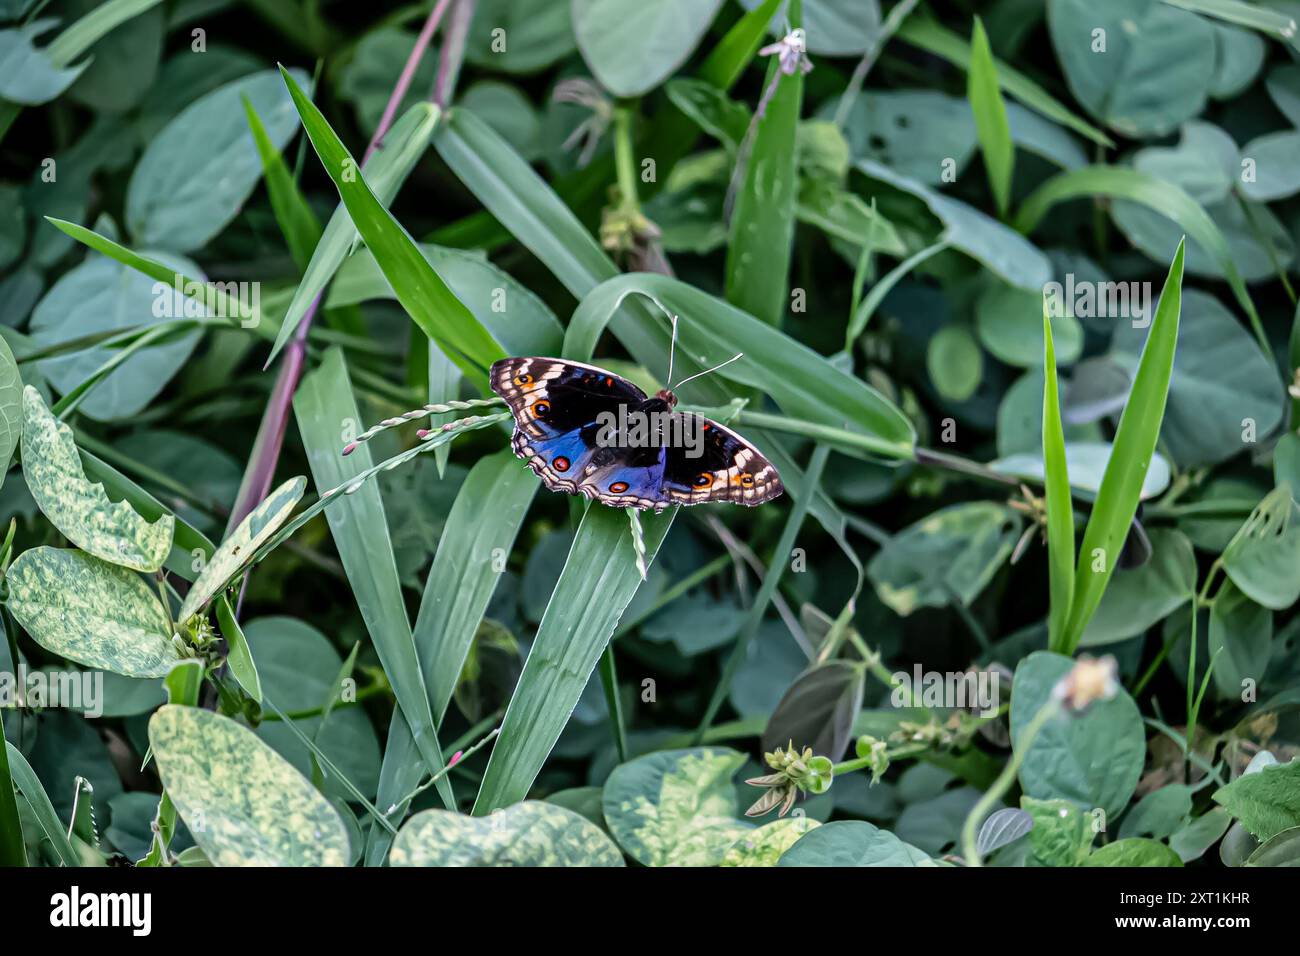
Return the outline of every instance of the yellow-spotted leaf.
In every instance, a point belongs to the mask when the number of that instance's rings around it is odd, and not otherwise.
[[[618,766],[610,775],[603,791],[603,812],[610,831],[626,853],[647,866],[713,866],[720,863],[728,850],[754,828],[737,817],[738,799],[732,777],[745,761],[744,755],[725,748],[696,748],[655,753]]]
[[[579,814],[549,803],[527,800],[483,817],[474,817],[436,808],[417,814],[406,823],[396,837],[388,860],[392,866],[422,867],[445,866],[624,866],[623,854],[604,831]]]
[[[284,483],[276,489],[238,525],[230,536],[217,548],[189,591],[182,606],[178,620],[184,622],[206,605],[251,559],[256,551],[287,519],[305,490],[306,479],[300,476]]]
[[[149,739],[166,792],[200,848],[215,866],[345,866],[350,858],[347,832],[337,810],[287,761],[245,727],[231,719],[200,708],[166,704],[149,721]]]
[[[151,585],[135,573],[76,550],[39,547],[20,554],[6,574],[9,591],[8,608],[31,637],[44,648],[68,660],[134,678],[155,678],[164,676],[180,657],[171,640],[171,630],[166,613]]]
[[[27,484],[40,510],[68,540],[86,552],[111,563],[141,571],[157,571],[170,553],[174,531],[174,518],[164,514],[152,523],[146,520],[125,501],[111,502],[101,484],[88,481],[70,428],[53,417],[37,390],[27,385],[23,393],[22,467]]]
[[[768,823],[742,837],[726,851],[720,865],[724,867],[776,867],[781,856],[789,849],[806,833],[820,826],[820,822],[805,816],[793,816]]]

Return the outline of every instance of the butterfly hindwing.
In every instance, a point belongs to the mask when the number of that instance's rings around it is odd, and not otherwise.
[[[688,505],[714,501],[724,501],[751,506],[763,503],[782,494],[783,485],[775,467],[746,439],[716,422],[688,413],[676,413],[685,419],[683,434],[702,434],[699,454],[692,456],[690,444],[667,448],[664,477],[664,493],[672,503]]]

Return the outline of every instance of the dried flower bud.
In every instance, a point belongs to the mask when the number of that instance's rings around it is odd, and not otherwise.
[[[1053,692],[1054,697],[1076,712],[1081,711],[1097,700],[1114,698],[1119,686],[1117,677],[1118,669],[1116,660],[1112,654],[1099,659],[1084,655],[1079,658],[1072,669],[1056,685]]]

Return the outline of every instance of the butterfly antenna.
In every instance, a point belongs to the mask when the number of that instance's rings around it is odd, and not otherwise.
[[[718,370],[742,358],[744,353],[736,353],[738,354],[718,365],[695,374],[672,386],[674,390],[693,380]]]
[[[671,315],[671,325],[672,329],[671,334],[669,363],[666,381],[671,383],[673,371],[675,351],[675,344],[677,336],[678,315]]]

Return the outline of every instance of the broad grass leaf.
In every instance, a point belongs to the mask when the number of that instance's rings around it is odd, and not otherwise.
[[[728,849],[755,827],[737,818],[737,793],[732,777],[745,761],[745,755],[725,748],[707,747],[653,753],[619,766],[608,776],[603,795],[604,816],[610,832],[627,854],[646,866],[713,866],[721,862]]]
[[[786,867],[913,867],[935,865],[928,854],[898,838],[895,834],[866,822],[845,820],[830,822],[809,831],[781,856],[777,866]]]
[[[1275,610],[1286,610],[1300,600],[1300,506],[1296,505],[1290,485],[1281,485],[1268,494],[1250,514],[1223,551],[1222,559],[1225,572],[1238,589],[1257,603]]]
[[[619,97],[635,97],[654,89],[681,66],[701,41],[723,0],[664,0],[648,5],[638,0],[573,0],[572,7],[574,36],[585,61],[598,81],[611,93]]]
[[[477,816],[523,799],[562,732],[619,620],[642,583],[629,534],[627,516],[620,510],[593,503],[586,510],[533,642],[487,766],[474,809]],[[651,566],[675,516],[675,508],[661,515],[643,517],[647,568]]]
[[[559,352],[563,338],[563,327],[545,302],[512,276],[494,264],[480,253],[420,243],[419,250],[455,294],[511,355],[553,355]],[[395,299],[396,295],[369,249],[361,249],[348,258],[339,269],[330,288],[327,305],[333,307],[377,299]]]
[[[967,204],[934,190],[917,180],[870,160],[860,160],[855,163],[856,169],[870,179],[884,183],[920,199],[946,227],[942,236],[949,245],[974,259],[1012,286],[1039,292],[1052,276],[1051,264],[1045,255],[1020,233]]]
[[[23,399],[24,391],[18,365],[7,342],[0,337],[0,483],[2,483],[19,443],[23,425]]]
[[[179,658],[166,613],[153,589],[135,573],[76,550],[40,547],[21,553],[6,574],[9,591],[8,608],[37,643],[64,658],[133,678],[163,677]]]
[[[262,164],[246,120],[242,101],[246,96],[264,123],[269,138],[276,149],[282,149],[297,129],[297,116],[276,71],[268,70],[230,82],[189,105],[152,140],[133,171],[127,191],[125,213],[127,229],[139,244],[181,252],[198,249],[219,233],[236,217],[262,175]],[[298,73],[301,82],[308,82],[306,74]]]
[[[162,325],[184,316],[198,305],[179,292],[159,287],[160,283],[113,260],[94,255],[62,275],[36,306],[29,325],[35,343],[54,345],[101,333],[122,332]],[[134,416],[154,400],[193,352],[201,336],[196,332],[168,337],[166,341],[140,349],[93,386],[78,408],[95,421],[114,421]],[[38,368],[54,388],[66,396],[119,354],[117,350],[102,345],[39,361]],[[165,268],[169,285],[176,273],[202,280],[203,274],[191,260],[164,252],[156,255],[157,262]]]
[[[1178,464],[1188,467],[1216,464],[1249,449],[1250,443],[1243,439],[1244,420],[1250,420],[1257,436],[1267,435],[1281,422],[1286,398],[1272,361],[1233,316],[1215,297],[1189,288],[1184,297],[1178,335],[1177,356],[1170,383],[1166,415],[1161,430],[1161,442]],[[1126,370],[1134,369],[1148,333],[1122,320],[1112,340],[1111,356]]]
[[[1161,293],[1149,336],[1141,357],[1130,394],[1116,431],[1113,449],[1082,539],[1075,580],[1074,597],[1063,646],[1072,651],[1082,635],[1103,594],[1116,565],[1141,498],[1163,418],[1173,366],[1178,333],[1183,272],[1183,247],[1180,243]],[[1102,570],[1094,570],[1100,558]]]
[[[445,810],[429,810],[413,816],[399,831],[389,855],[389,864],[402,867],[421,866],[451,867],[474,866],[583,867],[587,866],[616,867],[625,865],[621,851],[601,829],[578,814],[553,804],[536,801],[525,801],[497,811],[487,817],[472,817]]]
[[[819,821],[806,816],[792,816],[767,823],[739,838],[725,853],[719,865],[723,867],[768,867],[777,866],[783,854],[789,849],[805,834],[821,825]]]
[[[380,203],[386,206],[391,202],[417,161],[423,155],[442,115],[432,104],[420,103],[399,117],[385,137],[385,145],[362,166],[362,173]],[[340,201],[326,225],[289,305],[266,363],[270,365],[296,329],[310,306],[323,292],[358,240],[357,231],[344,203]]]
[[[344,689],[338,684],[344,660],[326,635],[310,624],[294,618],[278,615],[252,619],[243,626],[249,648],[259,661],[259,672],[266,694],[284,714],[321,709],[339,698]],[[327,717],[315,716],[295,719],[297,725],[365,796],[373,796],[378,783],[380,762],[379,743],[371,722],[362,707],[334,706]],[[283,721],[263,720],[255,733],[306,776],[311,774],[311,757],[307,748]],[[321,788],[327,796],[347,798],[347,791],[329,776]]]
[[[1011,181],[1014,165],[1014,152],[1006,109],[999,88],[996,67],[986,32],[980,19],[976,17],[971,43],[971,59],[968,75],[967,95],[974,117],[991,191],[1000,217],[1006,215],[1010,199]]]
[[[370,480],[324,512],[369,635],[430,773],[441,770],[443,762],[428,698],[420,677],[420,663],[403,599],[383,502],[377,483]],[[361,443],[346,459],[341,454],[339,423],[360,420],[342,350],[336,347],[328,353],[319,368],[303,379],[294,398],[294,409],[318,493],[357,481],[358,475],[374,466],[369,446]],[[438,787],[446,806],[455,806],[449,780],[444,775]]]
[[[867,565],[867,573],[882,601],[901,616],[908,616],[919,607],[945,607],[956,599],[968,605],[978,596],[1011,554],[1021,524],[1013,511],[995,502],[979,501],[942,508],[891,538]]]
[[[1197,565],[1191,542],[1182,532],[1173,529],[1157,528],[1148,532],[1152,548],[1152,557],[1142,566],[1121,571],[1112,578],[1095,614],[1084,631],[1078,646],[1091,647],[1115,643],[1141,634],[1192,599],[1196,589]]]
[[[1275,763],[1261,767],[1257,772],[1247,772],[1212,794],[1213,800],[1222,806],[1252,834],[1260,841],[1267,841],[1283,830],[1300,826],[1300,760],[1294,759],[1285,764]]]
[[[67,828],[59,818],[48,796],[37,775],[21,752],[6,739],[4,745],[13,785],[29,806],[44,839],[49,842],[62,866],[73,867],[82,866],[83,862],[68,837]]]
[[[1074,518],[1067,453],[1061,415],[1058,381],[1058,372],[1051,318],[1045,302],[1042,317],[1044,383],[1041,428],[1049,587],[1049,648],[1060,649],[1066,640],[1065,629],[1073,597],[1073,571],[1075,560]]]
[[[166,514],[151,522],[144,518],[126,501],[110,502],[102,484],[92,483],[86,478],[71,429],[53,417],[35,388],[28,386],[23,393],[24,422],[22,436],[23,470],[26,483],[38,506],[55,527],[83,551],[109,562],[140,571],[157,571],[163,564],[173,547],[174,519]]]
[[[1042,727],[1023,759],[1018,776],[1025,795],[1040,799],[1064,799],[1089,809],[1101,807],[1109,818],[1116,817],[1129,803],[1145,762],[1145,734],[1137,706],[1122,688],[1112,699],[1095,702],[1082,714],[1059,714]],[[1013,679],[1010,724],[1013,748],[1020,748],[1019,738],[1040,709],[1051,702],[1055,685],[1071,670],[1074,661],[1062,655],[1040,650],[1021,660]]]
[[[816,754],[837,761],[842,758],[852,738],[853,720],[861,708],[864,689],[865,671],[859,664],[844,660],[832,660],[809,668],[792,683],[772,712],[762,738],[764,752],[793,745],[795,749],[811,747]]]
[[[1183,862],[1177,854],[1164,843],[1157,840],[1142,838],[1125,838],[1105,845],[1094,851],[1081,865],[1089,867],[1183,867]]]
[[[149,721],[149,740],[166,792],[207,858],[216,866],[345,866],[349,858],[348,834],[337,811],[297,770],[245,727],[231,719],[203,709],[169,704],[159,709]]]
[[[1204,108],[1214,72],[1215,48],[1213,28],[1204,19],[1156,0],[1048,0],[1047,13],[1049,31],[1063,72],[1074,97],[1095,117],[1127,137],[1138,138],[1165,135]]]
[[[36,47],[37,39],[52,29],[57,21],[53,19],[44,19],[30,22],[21,26],[0,31],[0,96],[15,104],[40,105],[56,98],[73,84],[89,64],[86,60],[74,68],[59,68],[52,60],[47,49],[43,50]]]
[[[177,618],[182,624],[204,607],[216,595],[246,566],[256,551],[287,519],[305,490],[306,480],[300,476],[283,483],[269,494],[234,530],[221,544],[208,560],[186,596]]]

